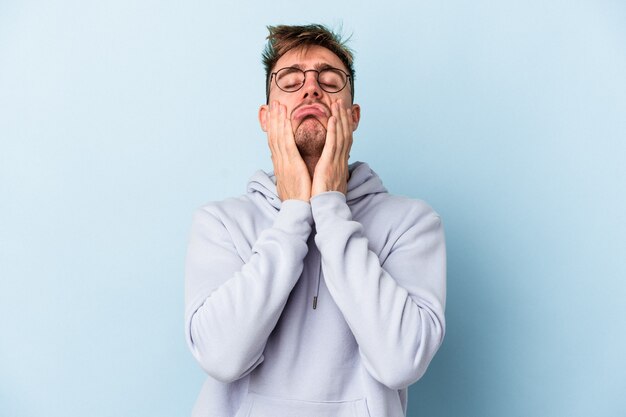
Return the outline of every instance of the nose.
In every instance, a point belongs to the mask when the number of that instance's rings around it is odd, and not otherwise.
[[[323,95],[323,91],[320,86],[317,80],[318,72],[314,70],[305,71],[305,80],[304,85],[302,89],[303,98],[319,98]]]

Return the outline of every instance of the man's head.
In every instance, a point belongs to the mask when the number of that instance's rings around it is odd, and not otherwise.
[[[353,54],[346,44],[347,40],[343,41],[339,35],[331,31],[322,25],[312,25],[298,26],[281,25],[277,26],[268,26],[269,34],[267,38],[268,40],[262,55],[266,76],[266,104],[269,104],[270,88],[272,73],[278,61],[284,54],[293,49],[305,49],[312,46],[320,46],[326,48],[337,56],[341,61],[348,72],[350,85],[351,101],[354,101],[354,80],[355,74],[353,64]]]
[[[321,154],[325,141],[328,119],[331,114],[331,104],[340,99],[344,107],[351,107],[355,131],[360,117],[360,106],[353,104],[354,92],[354,73],[352,53],[338,35],[321,25],[295,26],[268,26],[269,33],[268,40],[263,55],[263,61],[266,73],[266,87],[267,103],[259,109],[259,119],[263,130],[267,131],[265,115],[270,102],[276,101],[285,106],[291,122],[296,143],[303,157]]]

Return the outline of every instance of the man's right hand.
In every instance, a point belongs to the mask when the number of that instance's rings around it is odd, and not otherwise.
[[[268,126],[267,132],[276,181],[278,195],[281,200],[296,199],[309,202],[311,195],[311,178],[306,165],[300,154],[295,142],[291,122],[287,115],[286,107],[277,101],[272,101],[266,115]]]

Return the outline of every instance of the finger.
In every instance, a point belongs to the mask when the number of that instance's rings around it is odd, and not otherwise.
[[[350,132],[354,132],[355,128],[354,114],[354,110],[352,106],[350,106],[348,110],[349,122]]]
[[[281,148],[280,139],[282,131],[282,125],[280,117],[280,112],[278,107],[278,103],[275,101],[273,104],[273,113],[274,133],[275,135],[273,139],[276,147],[279,152]]]
[[[267,126],[266,133],[268,138],[268,142],[271,135],[271,127],[272,129],[271,122],[271,103],[269,103],[265,117],[266,121],[266,128]]]
[[[276,130],[277,126],[276,122],[277,118],[276,119],[277,114],[275,110],[275,103],[274,101],[270,103],[269,120],[269,131],[270,135],[269,136],[271,141],[275,143],[276,137]]]
[[[344,101],[340,99],[337,100],[338,108],[338,112],[340,116],[340,127],[337,133],[337,144],[338,152],[337,159],[342,161],[347,160],[347,154],[349,153],[352,143],[352,131],[350,128],[350,121],[351,115],[350,109],[343,106]]]
[[[337,117],[333,115],[328,119],[327,134],[326,139],[322,153],[321,159],[327,159],[332,160],[334,154],[336,150],[337,132]]]
[[[282,154],[283,154],[281,137],[282,133],[282,126],[280,120],[279,102],[275,101],[271,104],[272,107],[270,119],[272,128],[271,131],[271,141],[273,150],[275,157],[275,168],[278,172],[282,171],[283,159]]]
[[[335,102],[334,105],[336,108],[336,114],[335,129],[336,133],[335,138],[335,152],[333,156],[335,161],[340,159],[342,151],[344,147],[344,135],[342,118],[343,118],[341,106],[339,102]]]
[[[350,127],[350,116],[349,109],[346,108],[342,106],[341,108],[342,118],[342,127],[343,133],[348,142],[350,141],[351,133],[352,131]]]
[[[298,158],[300,155],[296,145],[292,127],[291,120],[287,116],[286,106],[284,109],[283,130],[283,138],[285,150],[287,153],[287,155],[293,158]]]
[[[274,103],[271,101],[266,117],[268,125],[267,133],[268,139],[268,143],[273,155],[277,152],[275,141],[276,135],[276,125],[275,120]]]
[[[281,123],[282,127],[281,132],[281,144],[282,148],[287,156],[292,158],[299,154],[296,147],[290,118],[288,116],[287,110],[286,106],[281,105]]]
[[[352,139],[353,139],[352,135],[351,122],[351,108],[342,108],[342,116],[343,114],[342,124],[344,139],[342,145],[343,145],[342,150],[342,158],[347,161],[349,157],[349,152],[351,148],[352,144]]]
[[[274,105],[273,117],[274,129],[273,143],[276,150],[278,164],[282,166],[284,158],[284,147],[282,138],[283,134],[283,126],[280,109],[280,103],[275,100]]]
[[[345,134],[348,130],[347,110],[343,105],[344,103],[342,99],[338,99],[337,103],[339,107],[340,120],[342,129],[342,130]]]

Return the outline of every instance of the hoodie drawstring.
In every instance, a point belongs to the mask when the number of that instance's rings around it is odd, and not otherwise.
[[[316,294],[313,298],[313,309],[316,309],[317,305],[317,300],[319,295],[319,291],[321,278],[321,273],[322,269],[321,262],[321,257],[320,255],[319,269],[318,274],[317,287]]]
[[[315,310],[317,306],[317,300],[318,300],[320,284],[322,271],[322,268],[321,261],[322,263],[321,254],[317,248],[315,250],[317,251],[318,255],[318,272],[317,283],[316,294],[317,295],[313,296],[313,301],[312,308]],[[313,234],[314,236],[316,232],[315,228],[315,225],[313,225]],[[315,245],[312,246],[315,247]]]

